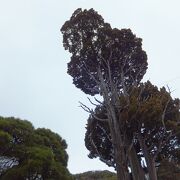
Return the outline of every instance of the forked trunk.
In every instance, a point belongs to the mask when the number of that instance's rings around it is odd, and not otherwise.
[[[119,118],[117,118],[117,115],[115,109],[116,104],[119,100],[119,98],[118,94],[114,88],[115,86],[111,79],[111,75],[110,68],[108,65],[110,82],[111,88],[111,94],[113,91],[114,96],[109,96],[108,86],[105,82],[103,75],[99,67],[98,72],[98,74],[100,82],[100,87],[106,107],[108,119],[109,119],[108,122],[110,130],[110,133],[112,138],[112,142],[114,150],[116,166],[117,176],[118,180],[130,180],[129,176],[128,167],[127,163],[124,143],[121,135],[122,133],[120,129],[119,123]]]
[[[114,108],[111,106],[110,106],[107,111],[108,111],[108,117],[111,121],[109,123],[110,131],[112,139],[112,142],[114,150],[116,166],[117,175],[117,179],[120,180],[130,180],[129,172],[128,169],[128,165],[126,157],[127,157],[126,155],[124,143],[121,136],[121,133],[116,116]]]

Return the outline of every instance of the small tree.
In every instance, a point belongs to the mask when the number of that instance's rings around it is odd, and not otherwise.
[[[17,180],[21,180],[28,179],[26,180],[39,179],[48,179],[67,180],[71,178],[67,169],[67,164],[68,156],[65,150],[67,147],[66,142],[57,134],[47,129],[40,128],[35,130],[31,123],[27,121],[23,121],[19,119],[11,118],[6,118],[0,117],[0,140],[4,141],[0,141],[0,179],[5,180],[10,179]]]
[[[73,78],[73,83],[84,92],[91,95],[99,94],[103,96],[105,107],[107,111],[107,121],[111,136],[111,140],[115,157],[116,167],[118,179],[124,180],[125,179],[129,179],[129,175],[126,156],[126,148],[131,145],[125,142],[126,138],[120,127],[121,122],[116,115],[116,110],[119,105],[119,96],[122,92],[127,95],[129,89],[132,85],[136,86],[140,81],[145,73],[147,68],[147,58],[146,54],[142,49],[141,39],[136,37],[131,31],[130,29],[112,29],[110,25],[104,22],[103,18],[96,12],[92,9],[82,11],[81,9],[77,9],[68,22],[67,20],[60,30],[63,34],[63,46],[72,53],[71,60],[68,64],[68,72]]]

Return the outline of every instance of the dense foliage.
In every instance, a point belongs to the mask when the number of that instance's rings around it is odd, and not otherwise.
[[[128,99],[125,95],[120,96],[119,100],[121,105],[117,110],[117,116],[122,118],[122,122],[121,127],[126,134],[128,134],[128,138],[132,140],[133,143],[136,148],[136,152],[141,158],[145,158],[144,153],[140,145],[139,136],[141,136],[148,150],[148,153],[153,157],[159,162],[164,159],[175,162],[178,164],[180,163],[180,133],[179,135],[180,129],[179,124],[180,112],[179,114],[180,103],[179,99],[172,99],[169,93],[163,87],[159,90],[149,82],[140,84],[138,88],[133,88]],[[98,121],[94,116],[90,115],[87,126],[87,130],[85,138],[85,144],[87,148],[90,152],[89,157],[91,158],[98,157],[105,163],[110,166],[116,167],[115,162],[112,140],[109,127],[107,121]],[[94,114],[99,118],[104,119],[108,119],[107,114],[105,106],[101,105],[96,107]]]
[[[73,14],[69,21],[66,21],[64,25],[62,26],[61,31],[63,34],[63,44],[65,48],[72,54],[71,60],[68,64],[68,72],[73,78],[73,83],[79,88],[83,91],[88,94],[93,95],[100,93],[100,88],[98,83],[99,79],[98,74],[98,69],[102,73],[105,81],[109,84],[109,74],[114,83],[117,83],[118,89],[121,89],[124,84],[127,86],[133,83],[138,83],[142,78],[146,71],[147,67],[147,58],[146,54],[142,49],[142,40],[138,38],[132,33],[130,29],[123,29],[111,28],[110,24],[104,22],[104,19],[97,12],[92,9],[88,10],[77,9]],[[120,81],[120,80],[123,75],[124,82]],[[113,73],[110,74],[109,70]]]
[[[160,163],[162,164],[160,165],[157,172],[158,176],[158,180],[179,180],[180,178],[180,169],[177,165],[172,162],[166,161],[168,160],[164,160]]]
[[[18,119],[12,118],[6,118],[0,117],[0,179],[5,180],[13,179],[14,180],[34,180],[32,179],[41,180],[48,179],[67,180],[71,178],[67,169],[67,164],[68,156],[66,152],[67,145],[65,141],[57,134],[53,132],[48,129],[41,128],[35,129],[30,122]]]

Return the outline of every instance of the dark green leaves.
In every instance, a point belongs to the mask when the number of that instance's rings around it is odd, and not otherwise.
[[[31,179],[54,179],[65,180],[70,178],[69,173],[67,169],[67,164],[68,156],[66,152],[67,145],[65,141],[58,134],[54,133],[48,129],[40,128],[35,130],[31,123],[27,121],[23,121],[19,119],[11,118],[6,118],[0,117],[0,178],[5,180],[10,179],[16,179],[20,180]]]
[[[95,11],[93,9],[87,10],[82,11],[81,9],[77,9],[72,16],[68,22],[67,20],[63,26],[62,25],[61,31],[63,34],[63,44],[65,48],[72,54],[71,60],[68,64],[68,72],[73,78],[73,83],[84,92],[88,94],[93,95],[100,93],[100,88],[98,83],[99,79],[98,74],[98,69],[102,73],[106,83],[109,84],[110,76],[114,83],[117,84],[118,89],[122,89],[122,83],[128,86],[134,83],[139,83],[146,71],[147,67],[147,58],[146,53],[142,50],[142,46],[141,39],[136,37],[131,31],[130,29],[112,29],[110,25],[104,22],[103,18]]]

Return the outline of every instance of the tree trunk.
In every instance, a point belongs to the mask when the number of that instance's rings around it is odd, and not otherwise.
[[[145,174],[138,159],[137,154],[133,145],[130,151],[128,156],[130,164],[131,170],[132,172],[133,180],[145,180]]]
[[[119,174],[118,180],[130,180],[130,174],[128,168],[127,158],[125,157],[127,157],[125,149],[125,146],[123,146],[122,137],[121,139],[121,134],[120,129],[119,131],[117,127],[115,128],[116,130],[116,134],[117,132],[116,137],[117,137],[115,150],[116,166],[117,174]]]
[[[109,106],[107,110],[108,113],[108,117],[110,121],[109,122],[110,131],[112,139],[113,146],[114,150],[115,158],[116,165],[117,177],[118,180],[130,180],[129,174],[127,161],[126,158],[125,148],[124,143],[122,139],[121,133],[117,119],[114,108],[113,106]]]
[[[121,162],[123,160],[121,159],[125,159],[121,156],[123,156],[121,152],[117,151],[119,152],[116,152],[115,157],[116,155],[116,164],[117,178],[119,180],[130,180],[130,175],[128,171],[128,169],[126,165],[127,164],[125,164]]]
[[[147,159],[149,159],[145,161],[147,161],[147,166],[149,174],[149,179],[152,180],[157,180],[157,174],[154,159],[153,161],[152,157],[148,157]]]
[[[115,109],[116,103],[116,102],[120,102],[119,101],[118,93],[115,91],[113,82],[111,80],[111,73],[110,76],[110,81],[112,94],[116,93],[115,94],[115,96],[109,96],[108,85],[105,83],[104,78],[99,68],[98,70],[98,74],[100,82],[100,90],[103,96],[104,102],[106,106],[107,114],[109,120],[108,121],[109,126],[112,139],[112,142],[114,150],[116,166],[117,175],[117,179],[120,180],[130,180],[129,175],[128,169],[128,165],[126,160],[126,156],[124,143],[122,137],[122,133],[120,129],[119,123],[119,118],[117,118]]]
[[[155,162],[153,158],[149,152],[148,151],[147,147],[145,143],[145,141],[141,135],[139,133],[138,137],[140,145],[142,149],[142,151],[144,155],[146,162],[149,175],[149,180],[157,180],[157,174],[155,164]]]

